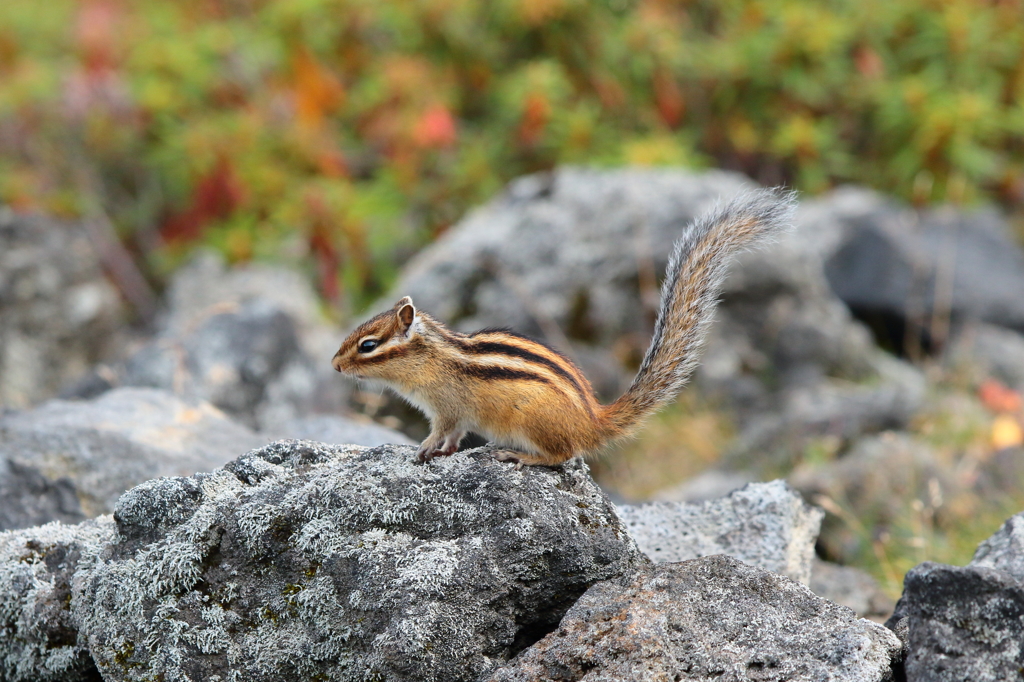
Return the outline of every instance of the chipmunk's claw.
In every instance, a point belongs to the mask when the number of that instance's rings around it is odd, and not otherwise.
[[[421,463],[429,463],[436,457],[450,456],[458,450],[458,443],[447,442],[441,446],[437,448],[421,446],[417,453],[416,460]]]
[[[526,453],[521,453],[509,450],[498,450],[493,453],[495,458],[499,461],[502,462],[514,463],[515,467],[514,467],[517,471],[522,470],[524,463],[522,460]]]

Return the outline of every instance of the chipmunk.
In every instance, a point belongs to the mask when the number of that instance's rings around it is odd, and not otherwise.
[[[793,205],[793,193],[776,189],[748,192],[723,207],[714,208],[691,223],[676,242],[668,264],[652,340],[631,387],[611,405],[600,405],[588,380],[572,361],[547,345],[506,330],[486,329],[468,335],[452,331],[419,309],[407,295],[390,309],[364,322],[347,337],[331,362],[336,370],[355,377],[380,381],[427,415],[432,429],[418,450],[417,459],[422,462],[454,453],[469,430],[487,437],[502,449],[494,454],[499,460],[524,465],[554,465],[598,450],[607,443],[632,435],[646,418],[675,398],[697,365],[703,339],[710,324],[729,257],[739,249],[771,237],[788,225]]]

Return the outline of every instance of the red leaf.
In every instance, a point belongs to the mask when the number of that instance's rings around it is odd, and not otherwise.
[[[661,118],[669,127],[676,128],[682,121],[685,111],[685,101],[678,85],[670,73],[663,69],[658,69],[655,73],[653,79],[653,85],[655,100]]]
[[[457,134],[455,121],[452,115],[444,105],[435,105],[424,112],[415,125],[413,132],[413,141],[422,148],[438,148],[450,146],[456,142]]]
[[[165,219],[161,228],[161,235],[169,242],[192,240],[200,236],[207,224],[215,221],[224,220],[234,212],[243,200],[243,189],[235,174],[232,165],[224,158],[220,158],[211,170],[199,180],[193,191],[190,205],[184,211],[172,215]]]
[[[518,133],[520,141],[526,145],[534,145],[539,141],[550,118],[551,107],[544,95],[537,93],[531,93],[526,98],[523,108],[523,112]]]
[[[986,407],[993,412],[1002,413],[1016,413],[1022,410],[1022,397],[1020,393],[1011,389],[994,379],[989,379],[982,383],[978,390],[978,397]]]

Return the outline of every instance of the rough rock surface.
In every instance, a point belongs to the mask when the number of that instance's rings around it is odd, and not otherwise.
[[[227,419],[220,411],[205,403],[187,403],[166,392],[154,389],[122,388],[107,393],[92,401],[50,401],[32,410],[0,415],[0,489],[6,494],[0,500],[0,517],[5,529],[24,527],[53,520],[74,521],[111,512],[120,495],[131,487],[157,476],[189,475],[199,471],[211,471],[243,451],[264,445],[268,440]]]
[[[781,480],[768,483],[752,483],[719,499],[702,503],[656,502],[633,506],[618,506],[619,515],[641,549],[655,562],[677,562],[715,554],[727,554],[747,563],[784,575],[807,585],[810,579],[814,547],[824,512],[805,503],[798,493]]]
[[[494,682],[600,681],[725,680],[803,681],[820,680],[871,682],[891,679],[891,664],[901,648],[898,639],[883,627],[857,617],[848,609],[819,598],[797,582],[724,556],[712,556],[676,564],[658,564],[627,577],[595,584],[568,612],[558,628],[489,678]]]
[[[78,570],[87,571],[116,532],[112,517],[105,516],[77,525],[67,525],[57,522],[30,529],[0,533],[0,678],[8,682],[99,682],[100,676],[78,632],[77,623],[72,613],[74,575]]]
[[[1010,518],[991,537],[980,543],[969,566],[990,568],[1003,571],[1020,581],[1024,582],[1024,512]]]
[[[904,593],[887,625],[900,635],[906,647],[905,671],[908,682],[998,682],[1019,679],[1024,662],[1024,584],[1005,571],[979,566],[958,567],[926,562],[908,572],[904,580]]]
[[[474,681],[555,627],[564,612],[592,583],[627,573],[647,562],[582,464],[578,460],[558,468],[515,468],[498,462],[485,450],[467,451],[423,465],[413,463],[414,447],[332,447],[304,441],[283,441],[250,453],[211,474],[153,480],[126,493],[115,508],[118,537],[102,554],[102,561],[76,580],[72,608],[81,633],[105,680],[278,680],[285,679]]]
[[[969,680],[988,682],[1017,679],[1024,664],[1024,512],[1008,519],[998,531],[980,544],[969,566],[962,567],[926,562],[908,572],[904,581],[904,592],[887,624],[901,637],[907,650],[906,673],[908,682]]]
[[[92,364],[114,353],[125,342],[118,330],[123,323],[124,309],[117,291],[104,277],[97,257],[85,232],[79,224],[61,222],[39,216],[18,216],[0,205],[0,406],[25,407],[56,394],[62,385],[84,373]]]

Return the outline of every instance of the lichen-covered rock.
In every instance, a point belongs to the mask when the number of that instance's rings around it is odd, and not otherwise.
[[[883,627],[856,617],[851,610],[818,597],[797,582],[724,556],[711,556],[680,563],[654,565],[633,575],[596,584],[570,609],[558,628],[492,675],[491,682],[575,682],[718,680],[882,682],[891,679],[893,661],[901,648],[898,639]]]
[[[117,530],[110,516],[106,516],[77,525],[67,525],[57,522],[30,529],[0,533],[0,678],[8,682],[75,682],[98,681],[100,676],[79,634],[73,614],[73,583],[76,570],[86,570]]]
[[[125,310],[118,292],[104,277],[101,264],[89,237],[81,224],[59,221],[41,216],[18,216],[8,208],[0,206],[0,406],[23,408],[55,395],[62,385],[86,371],[90,365],[117,352],[126,341],[120,329],[124,322]]]
[[[467,451],[423,465],[413,463],[415,449],[407,446],[337,447],[302,441],[283,441],[252,452],[211,474],[151,481],[124,494],[114,511],[119,535],[94,568],[77,583],[75,617],[101,673],[108,680],[475,680],[551,630],[573,602],[594,582],[621,575],[647,562],[580,461],[557,467],[516,469],[496,461],[487,450]]]
[[[900,635],[906,648],[905,670],[907,682],[1000,682],[1019,679],[1024,661],[1024,584],[1006,571],[982,566],[961,567],[925,562],[908,572],[904,580],[904,593],[887,625]]]
[[[0,529],[23,527],[55,520],[73,521],[112,512],[119,496],[127,489],[158,476],[190,475],[199,471],[211,471],[239,453],[265,444],[269,440],[230,420],[206,402],[187,402],[158,389],[120,388],[89,401],[53,400],[31,410],[0,415],[0,458],[6,462],[0,467],[0,522],[7,524]],[[35,492],[43,493],[42,499],[33,499]]]
[[[677,562],[715,554],[727,554],[747,563],[785,575],[805,584],[809,583],[815,544],[824,512],[805,503],[799,494],[782,480],[766,483],[752,483],[721,498],[700,503],[656,502],[639,505],[622,505],[618,507],[619,516],[641,549],[655,562]]]

